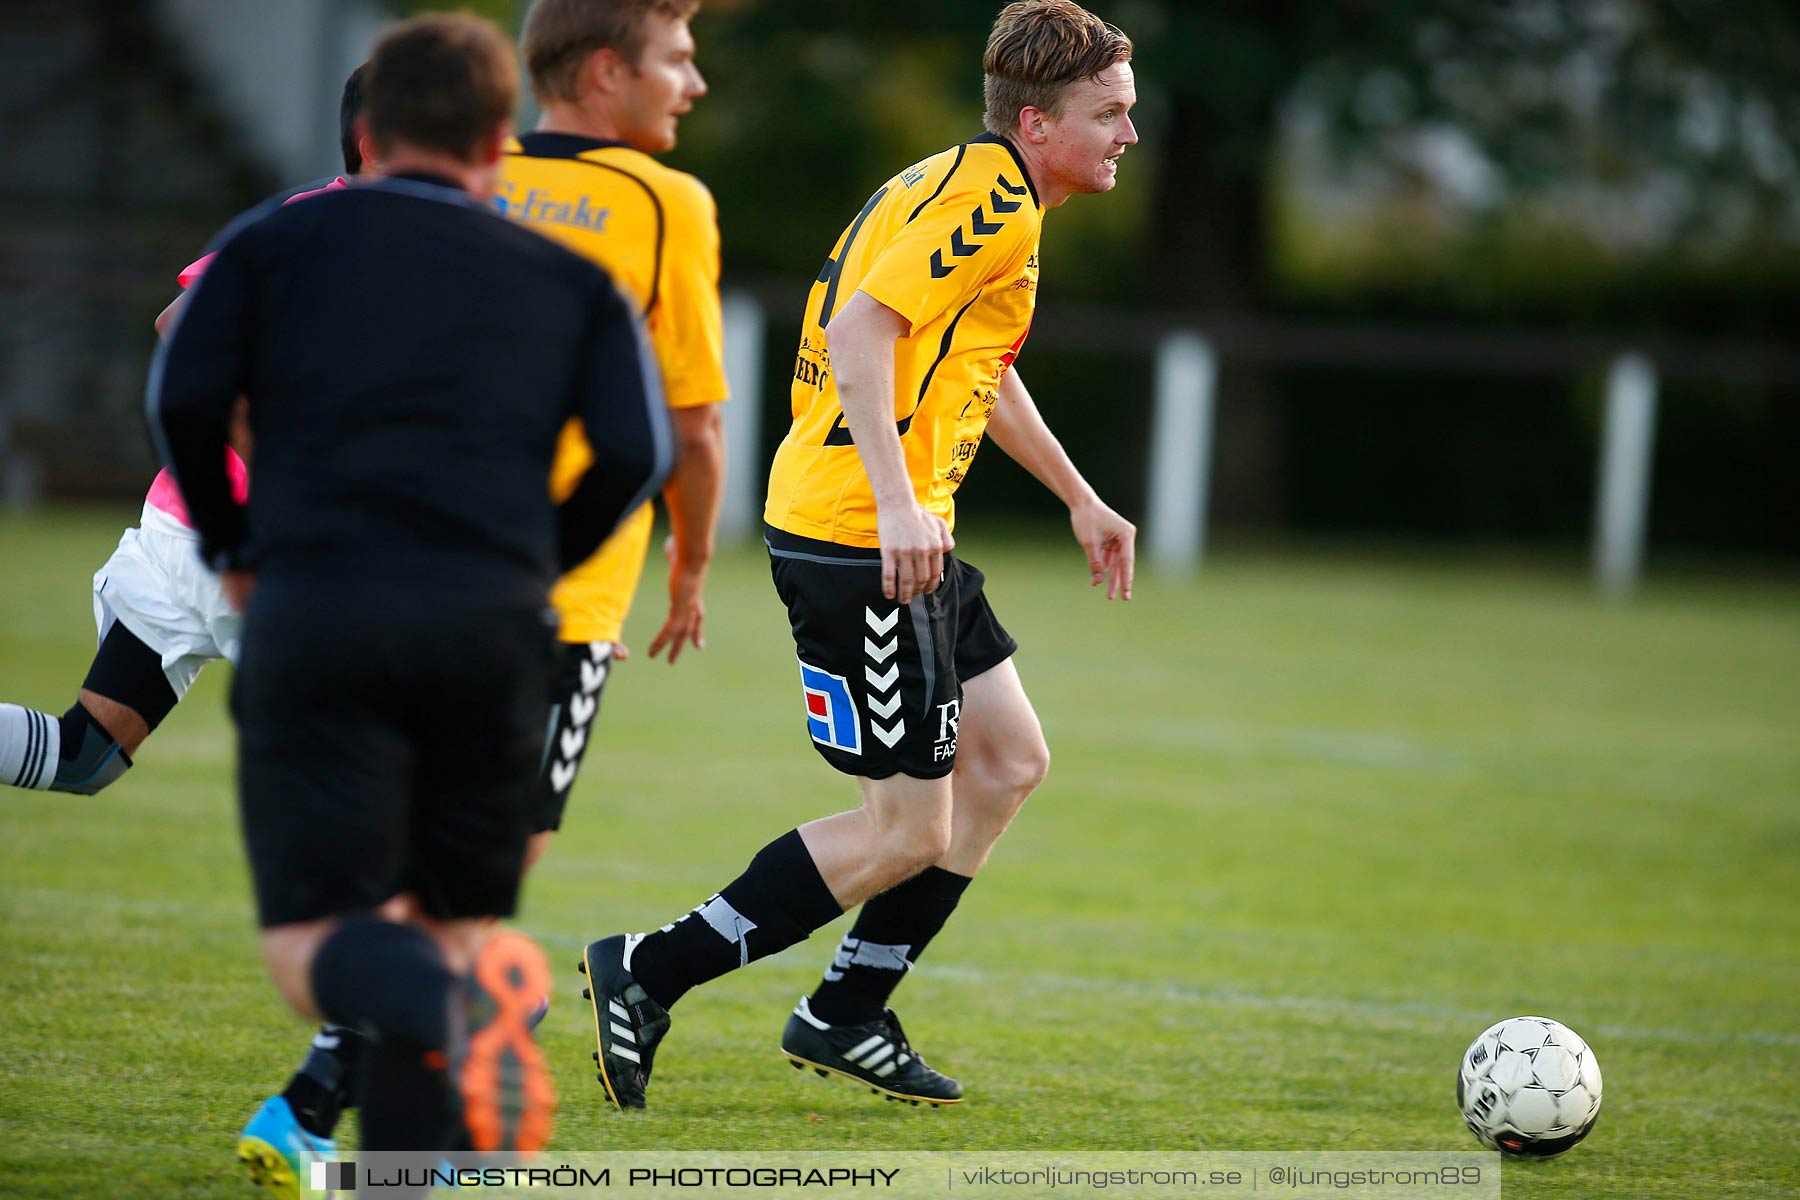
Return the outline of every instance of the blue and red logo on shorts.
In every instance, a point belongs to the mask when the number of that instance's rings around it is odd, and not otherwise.
[[[831,674],[799,660],[809,731],[813,739],[822,745],[852,754],[861,754],[860,720],[845,677]]]

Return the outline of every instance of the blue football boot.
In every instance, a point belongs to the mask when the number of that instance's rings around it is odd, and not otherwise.
[[[334,1139],[316,1137],[300,1126],[284,1097],[274,1096],[266,1100],[239,1134],[237,1157],[248,1169],[252,1182],[284,1200],[301,1200],[303,1189],[308,1188],[311,1163],[333,1157],[337,1151]]]

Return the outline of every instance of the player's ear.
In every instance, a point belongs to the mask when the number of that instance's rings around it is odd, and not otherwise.
[[[587,61],[584,72],[588,82],[602,95],[610,95],[620,89],[630,67],[617,52],[608,46],[594,52]]]
[[[1037,107],[1027,106],[1020,110],[1017,125],[1020,136],[1032,144],[1042,144],[1048,137],[1047,123],[1050,119],[1047,113]]]
[[[368,134],[364,125],[359,122],[357,126],[356,143],[360,158],[363,165],[361,173],[380,173],[380,156],[373,138]]]
[[[385,149],[372,133],[368,115],[358,115],[353,124],[353,133],[363,164],[362,173],[380,173],[381,165]]]

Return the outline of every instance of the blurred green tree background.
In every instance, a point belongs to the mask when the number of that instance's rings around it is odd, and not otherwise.
[[[1045,305],[1103,305],[1119,320],[1364,322],[1643,339],[1709,339],[1769,367],[1736,379],[1666,381],[1655,535],[1800,552],[1800,489],[1779,448],[1800,445],[1800,393],[1792,330],[1800,311],[1800,6],[1784,0],[1105,0],[1092,7],[1134,37],[1141,143],[1125,156],[1114,195],[1075,198],[1044,226]],[[708,0],[693,23],[711,92],[686,119],[671,162],[703,177],[719,198],[727,276],[800,291],[865,197],[900,168],[980,130],[982,46],[998,4],[956,0]],[[1599,382],[1422,373],[1406,362],[1356,371],[1226,359],[1221,394],[1220,517],[1308,527],[1580,538],[1586,529]],[[1028,378],[1056,375],[1052,419],[1082,420],[1098,396],[1148,393],[1147,363],[1128,337],[1111,353],[1075,352],[1039,334],[1022,364]],[[1147,422],[1136,413],[1093,435],[1100,474],[1133,491]],[[475,6],[516,30],[524,0],[489,0]],[[1001,468],[1003,499],[1029,508],[1040,501]]]
[[[1665,323],[1737,333],[1781,333],[1800,280],[1800,10],[1784,0],[1216,0],[1122,0],[1096,7],[1136,40],[1142,144],[1126,156],[1118,196],[1073,202],[1046,226],[1046,252],[1061,263],[1104,262],[1055,278],[1071,294],[1146,303],[1204,310],[1376,304],[1409,312],[1531,315],[1590,324]],[[980,128],[980,48],[997,5],[937,0],[900,5],[816,0],[714,0],[695,21],[712,93],[686,121],[677,160],[710,181],[732,228],[727,250],[737,270],[786,276],[809,270],[862,199],[896,169]]]

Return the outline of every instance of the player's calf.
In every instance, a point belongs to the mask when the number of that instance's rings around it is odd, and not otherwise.
[[[865,869],[869,874],[867,885],[856,890],[865,895],[879,894],[917,875],[948,853],[952,840],[952,825],[950,807],[946,805],[938,812],[881,828],[868,853]]]

